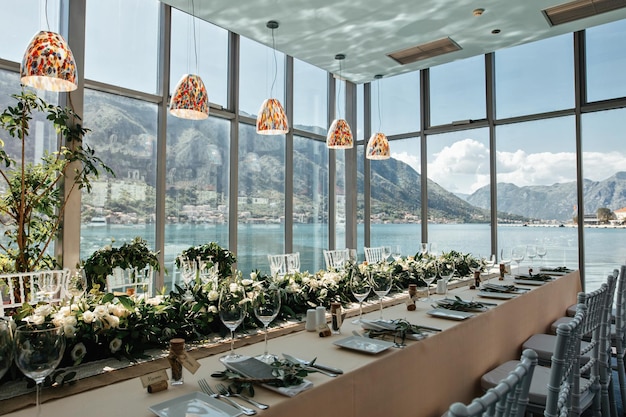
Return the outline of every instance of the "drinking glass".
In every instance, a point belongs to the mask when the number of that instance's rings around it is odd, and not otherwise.
[[[430,286],[437,276],[437,268],[435,265],[435,268],[427,268],[423,270],[422,275],[422,279],[426,284],[427,295],[424,301],[428,301],[428,302],[432,301],[432,299],[429,292]]]
[[[67,281],[65,287],[66,292],[73,297],[77,298],[82,296],[85,292],[87,287],[87,281],[85,272],[82,268],[77,270],[69,276]]]
[[[185,292],[183,296],[184,300],[190,301],[194,299],[193,293],[191,292],[190,287],[191,282],[195,279],[197,272],[197,265],[195,261],[184,258],[179,258],[181,267],[181,278],[185,285]]]
[[[52,301],[52,299],[58,291],[61,285],[60,278],[60,274],[49,272],[42,272],[38,274],[36,284],[38,288],[37,295],[40,301],[48,302]]]
[[[543,259],[547,254],[547,250],[546,246],[542,245],[537,245],[536,249],[537,255],[540,259],[540,264],[543,266],[545,266]]]
[[[392,275],[390,271],[378,270],[373,270],[368,272],[372,291],[379,297],[380,307],[380,319],[383,320],[383,298],[387,295],[390,290],[392,286]]]
[[[507,248],[502,248],[500,252],[500,263],[501,263],[507,267],[511,264],[512,260],[512,253],[511,249]]]
[[[362,305],[364,300],[368,297],[371,290],[371,286],[370,281],[367,277],[357,272],[353,272],[349,283],[351,291],[354,297],[359,303],[359,318],[352,321],[352,324],[360,324],[362,320]]]
[[[221,288],[218,305],[219,315],[222,322],[230,331],[231,335],[231,346],[230,353],[221,359],[226,362],[236,361],[242,357],[234,352],[235,329],[243,322],[246,313],[244,303],[245,295],[243,287],[237,283],[227,283]]]
[[[24,375],[34,380],[36,384],[36,400],[37,416],[39,416],[41,411],[40,400],[40,389],[41,385],[47,376],[52,373],[59,364],[63,356],[65,348],[65,340],[60,327],[54,327],[42,329],[35,329],[28,325],[17,327],[15,334],[15,362],[17,366]]]
[[[528,245],[527,248],[526,252],[526,256],[530,259],[531,263],[530,269],[531,268],[532,270],[533,266],[533,261],[534,259],[537,255],[537,249],[535,245]]]
[[[257,293],[253,302],[254,313],[256,317],[264,326],[264,340],[265,346],[263,355],[256,357],[260,360],[267,363],[272,363],[276,360],[276,356],[268,353],[268,325],[275,319],[279,312],[281,307],[281,299],[279,290],[275,288],[268,288]]]
[[[401,246],[399,245],[395,245],[393,250],[392,252],[392,256],[395,261],[398,262],[400,261],[402,257],[402,253]]]
[[[387,260],[391,254],[392,253],[391,246],[382,246],[382,255],[383,259],[381,260],[387,261]]]
[[[472,274],[472,278],[473,278],[476,272],[482,272],[484,263],[484,258],[479,254],[477,254],[475,259],[473,259],[469,260],[468,265],[469,270]]]
[[[489,259],[483,259],[483,263],[488,273],[487,276],[487,282],[489,282],[492,273],[491,268],[495,265],[496,259],[496,255],[494,254],[493,253]]]
[[[422,255],[426,255],[429,251],[429,244],[426,242],[422,242],[420,246],[420,252]]]
[[[512,249],[511,254],[511,259],[515,262],[517,263],[517,273],[519,276],[520,272],[520,263],[524,260],[526,252],[526,247],[524,246],[517,246]]]
[[[11,365],[13,360],[13,352],[14,348],[12,330],[10,321],[4,318],[0,318],[0,380],[7,371]]]

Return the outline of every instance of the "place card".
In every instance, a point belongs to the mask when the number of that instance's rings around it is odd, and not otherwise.
[[[195,374],[198,369],[199,369],[201,365],[197,360],[187,353],[187,354],[179,356],[178,358],[180,361],[183,367],[193,374]]]
[[[165,370],[164,369],[159,371],[144,375],[140,377],[141,383],[142,381],[143,388],[147,388],[150,385],[163,381],[168,382],[169,378]]]

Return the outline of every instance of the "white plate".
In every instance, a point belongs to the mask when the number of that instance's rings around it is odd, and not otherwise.
[[[386,341],[362,337],[356,336],[352,336],[333,342],[335,345],[346,348],[358,351],[372,354],[376,354],[386,350],[394,345],[394,343]]]
[[[482,297],[496,299],[511,299],[516,297],[520,293],[503,293],[493,292],[483,291],[479,291],[478,295]]]
[[[242,415],[241,411],[202,392],[195,392],[151,406],[149,410],[161,417],[232,417]]]
[[[475,315],[472,313],[461,311],[450,310],[442,308],[432,309],[434,310],[427,311],[427,314],[436,317],[454,320],[464,320]]]
[[[551,281],[546,281],[527,279],[514,279],[514,282],[517,284],[527,285],[538,286],[544,285],[546,282],[550,282]]]

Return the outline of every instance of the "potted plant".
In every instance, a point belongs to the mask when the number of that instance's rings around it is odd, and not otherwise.
[[[88,288],[92,288],[96,283],[103,290],[106,286],[106,276],[112,274],[114,268],[119,267],[123,269],[132,268],[142,269],[147,266],[151,266],[156,271],[160,271],[160,264],[158,258],[158,253],[154,252],[149,249],[145,240],[140,237],[135,237],[130,243],[126,243],[117,248],[110,245],[96,251],[85,260],[83,267],[85,273],[88,281]]]
[[[18,154],[13,156],[6,151],[4,139],[0,137],[0,162],[3,166],[0,175],[4,185],[0,201],[0,222],[5,226],[4,241],[0,243],[0,263],[11,265],[11,272],[25,272],[41,269],[52,269],[59,266],[58,261],[51,256],[48,250],[61,226],[68,196],[78,190],[91,191],[90,179],[98,176],[100,168],[112,174],[112,170],[97,157],[93,149],[81,142],[88,130],[80,124],[80,118],[69,108],[49,104],[33,93],[24,90],[19,94],[11,95],[18,102],[13,106],[8,106],[0,115],[0,126],[12,139],[20,142]],[[34,146],[30,133],[30,125],[36,113],[43,113],[64,141],[55,152],[45,152],[40,161],[31,163],[27,161],[27,151]]]

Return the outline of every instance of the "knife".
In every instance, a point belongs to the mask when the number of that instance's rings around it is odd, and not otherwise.
[[[316,362],[312,363],[309,361],[303,360],[287,354],[283,353],[283,357],[289,361],[294,363],[298,363],[308,367],[314,368],[318,370],[333,374],[334,377],[338,374],[343,374],[343,371],[340,369],[316,363]]]

